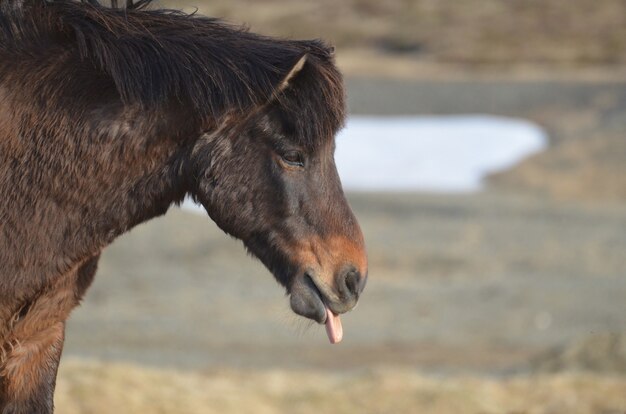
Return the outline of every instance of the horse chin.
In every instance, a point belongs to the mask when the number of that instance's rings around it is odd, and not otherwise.
[[[322,324],[326,322],[327,316],[326,307],[319,291],[311,279],[306,275],[301,275],[294,278],[290,291],[290,304],[293,311],[297,314]]]

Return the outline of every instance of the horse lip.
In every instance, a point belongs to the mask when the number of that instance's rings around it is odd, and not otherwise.
[[[327,301],[325,297],[322,293],[315,281],[313,277],[311,277],[310,273],[306,272],[304,276],[310,283],[309,284],[309,285],[322,302],[326,308],[329,308]],[[321,324],[325,324],[327,319],[327,316],[325,312],[324,319],[324,320],[318,322]]]
[[[289,290],[290,302],[292,310],[297,314],[321,324],[325,324],[327,317],[326,305],[323,299],[323,296],[314,283],[312,279],[305,274],[300,274],[293,278]]]

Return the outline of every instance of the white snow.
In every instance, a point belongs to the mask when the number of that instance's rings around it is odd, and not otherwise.
[[[348,190],[465,192],[479,190],[482,185],[482,180],[487,174],[509,168],[524,158],[545,148],[546,136],[542,129],[533,123],[516,119],[480,115],[472,116],[402,117],[367,117],[355,116],[350,118],[346,127],[337,137],[336,163],[344,188]]]

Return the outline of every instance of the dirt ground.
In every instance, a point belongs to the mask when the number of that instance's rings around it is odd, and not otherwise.
[[[98,275],[82,306],[71,316],[65,355],[115,360],[119,359],[158,366],[194,368],[236,367],[353,369],[393,365],[443,373],[485,372],[503,373],[529,369],[529,361],[545,352],[597,332],[619,332],[626,327],[623,299],[626,295],[626,209],[620,205],[602,206],[558,203],[493,194],[450,196],[384,194],[350,196],[369,245],[370,281],[358,309],[344,317],[345,341],[337,347],[327,345],[323,329],[292,315],[282,289],[256,260],[246,256],[239,242],[225,237],[207,217],[176,210],[125,235],[105,252]]]

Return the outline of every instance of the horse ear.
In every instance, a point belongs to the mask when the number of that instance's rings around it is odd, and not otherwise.
[[[294,65],[291,69],[283,79],[276,90],[276,93],[280,93],[286,90],[289,86],[291,81],[300,73],[304,66],[307,60],[307,54],[304,54]]]

